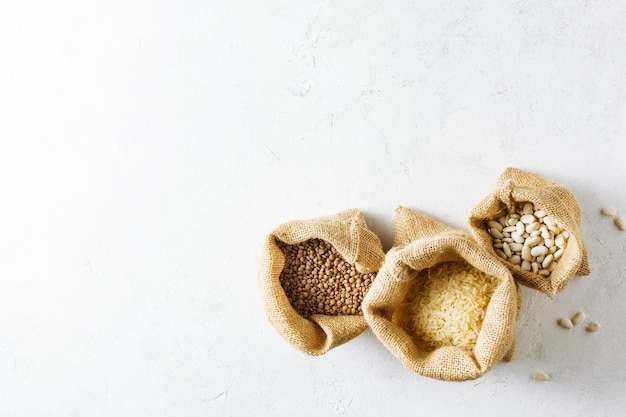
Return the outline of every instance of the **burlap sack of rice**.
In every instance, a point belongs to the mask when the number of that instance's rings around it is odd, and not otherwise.
[[[483,199],[470,213],[469,222],[471,232],[486,250],[495,253],[493,238],[488,231],[487,222],[505,213],[511,213],[521,204],[529,202],[540,208],[553,218],[559,226],[569,234],[566,248],[551,272],[547,277],[522,268],[521,264],[514,264],[501,258],[501,261],[512,271],[514,278],[524,285],[551,295],[558,293],[566,287],[574,275],[588,275],[590,271],[588,257],[581,230],[581,211],[577,200],[571,191],[564,186],[539,175],[515,168],[507,168],[498,179],[495,190]]]
[[[368,327],[362,314],[355,314],[356,302],[360,311],[363,297],[385,258],[380,240],[367,226],[362,213],[356,209],[350,209],[338,214],[309,220],[292,221],[281,225],[266,237],[262,251],[258,281],[266,314],[269,321],[282,337],[302,352],[311,355],[319,355],[356,337]],[[290,262],[284,251],[290,245],[299,245],[300,250],[311,250],[313,260],[301,262],[294,258],[294,269],[299,268],[298,277],[293,274],[292,279],[303,279],[297,283],[305,287],[296,300],[293,289],[282,287],[286,284],[285,275],[291,271],[286,268]],[[349,263],[349,267],[335,273],[329,273],[325,266],[333,268],[332,260],[342,268]],[[347,290],[356,294],[342,305]],[[304,314],[312,311],[317,314]]]
[[[423,376],[444,380],[459,381],[478,378],[500,360],[510,361],[514,353],[516,328],[521,300],[521,293],[510,272],[494,256],[487,252],[468,234],[455,230],[419,213],[400,206],[396,211],[394,244],[364,301],[363,307],[366,320],[377,337],[407,368]],[[455,277],[447,275],[447,271],[454,271]]]

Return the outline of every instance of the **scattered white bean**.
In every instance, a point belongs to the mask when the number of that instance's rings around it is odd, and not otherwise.
[[[595,322],[593,322],[588,325],[587,326],[585,329],[587,332],[594,332],[598,331],[601,327],[599,323]]]
[[[559,326],[560,326],[566,329],[571,329],[573,326],[573,324],[571,320],[566,318],[559,318],[557,322]]]
[[[626,231],[626,221],[621,217],[617,217],[614,219],[614,223],[617,228],[621,231]]]
[[[585,317],[585,313],[582,311],[578,311],[571,319],[571,321],[573,325],[577,325],[584,321]]]
[[[612,207],[604,207],[606,208],[602,208],[600,212],[603,216],[612,217],[616,215],[616,209]]]
[[[544,382],[550,381],[549,380],[550,378],[548,374],[544,372],[538,371],[533,374],[532,378],[537,381]]]

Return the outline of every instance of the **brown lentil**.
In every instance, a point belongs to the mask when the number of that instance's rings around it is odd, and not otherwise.
[[[294,309],[303,317],[308,318],[313,314],[336,315],[362,315],[361,304],[377,273],[363,274],[359,273],[354,266],[345,261],[336,249],[327,242],[319,239],[311,239],[300,243],[291,245],[278,240],[276,242],[285,255],[285,264],[279,278],[281,285]]]

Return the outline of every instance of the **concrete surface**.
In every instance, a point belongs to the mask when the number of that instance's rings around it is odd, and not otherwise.
[[[598,213],[609,204],[626,216],[626,3],[619,1],[454,1],[450,2],[376,1],[174,1],[40,2],[30,1],[5,3],[0,14],[0,396],[0,416],[364,416],[403,415],[611,416],[626,415],[625,235]],[[579,197],[592,271],[552,298],[524,288],[516,357],[475,381],[452,383],[427,379],[407,371],[369,332],[321,357],[306,357],[287,344],[266,321],[255,282],[263,236],[282,222],[335,213],[351,206],[361,209],[387,249],[391,246],[393,208],[403,204],[465,231],[468,212],[492,187],[505,166],[525,168],[565,184]],[[582,309],[603,328],[591,336],[578,327],[566,333],[555,325],[556,319]],[[553,380],[543,384],[530,379],[536,370],[549,372]]]

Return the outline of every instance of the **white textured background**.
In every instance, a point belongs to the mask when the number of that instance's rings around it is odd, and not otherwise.
[[[615,206],[626,216],[626,4],[621,1],[247,1],[35,1],[3,2],[0,14],[0,416],[372,416],[395,415],[617,416],[626,414],[625,235],[597,213],[603,205]],[[404,204],[464,230],[469,210],[492,189],[499,174],[508,165],[532,170],[569,186],[580,200],[593,274],[575,280],[560,295],[550,298],[525,288],[516,357],[473,382],[453,383],[427,379],[407,371],[369,332],[321,357],[306,357],[287,344],[266,321],[255,282],[263,235],[284,221],[329,215],[350,207],[359,207],[388,250],[391,242],[393,208]],[[568,332],[556,327],[555,320],[581,309],[604,327],[591,336],[578,327]],[[552,381],[538,384],[529,377],[536,369],[550,372]]]

